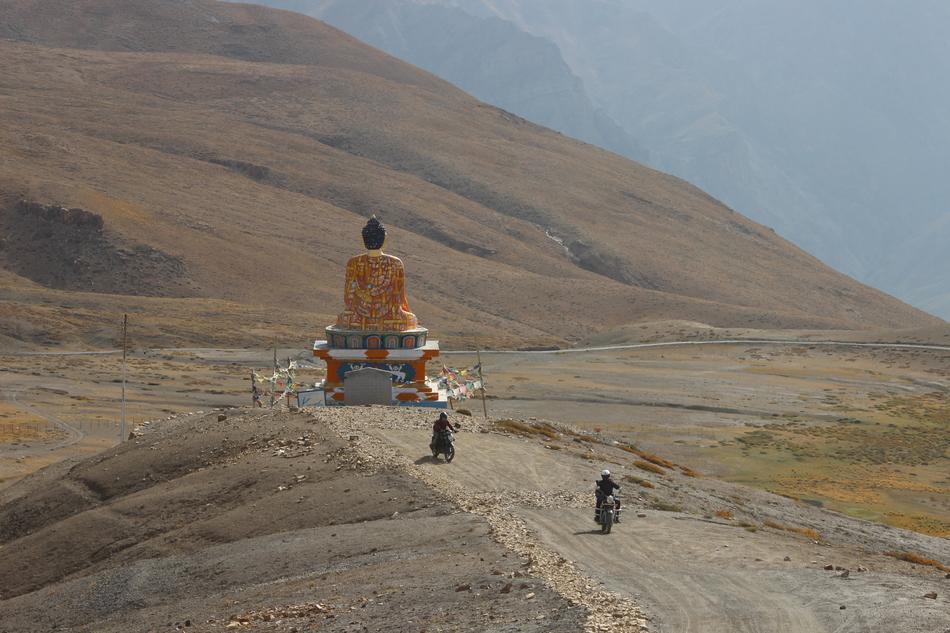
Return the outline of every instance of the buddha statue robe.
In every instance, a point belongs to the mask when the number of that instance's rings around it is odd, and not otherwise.
[[[415,315],[410,311],[406,295],[404,266],[399,258],[376,251],[351,258],[347,263],[344,295],[345,309],[337,318],[337,326],[344,329],[387,332],[399,332],[417,328],[418,321]]]

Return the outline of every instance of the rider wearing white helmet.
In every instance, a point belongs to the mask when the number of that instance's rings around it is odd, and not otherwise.
[[[601,479],[596,482],[595,494],[597,499],[595,513],[595,522],[599,519],[601,506],[606,497],[613,494],[614,489],[618,490],[622,487],[611,478],[611,474],[609,470],[605,469],[601,473]],[[619,499],[615,499],[616,507],[616,515],[615,522],[619,523],[619,517],[620,503]]]

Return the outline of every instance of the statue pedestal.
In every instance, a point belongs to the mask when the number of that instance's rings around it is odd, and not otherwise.
[[[421,347],[360,349],[333,347],[325,340],[316,340],[313,349],[314,356],[324,360],[327,365],[326,378],[322,384],[325,405],[348,405],[345,390],[345,383],[348,374],[369,368],[388,372],[392,377],[392,399],[390,403],[378,402],[395,406],[421,406],[439,408],[447,408],[447,399],[439,391],[435,381],[429,382],[425,376],[426,362],[438,356],[440,352],[438,341],[427,340]]]

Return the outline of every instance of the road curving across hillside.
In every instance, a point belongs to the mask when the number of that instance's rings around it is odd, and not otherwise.
[[[725,340],[677,341],[625,344],[557,349],[525,350],[481,350],[480,354],[521,354],[532,355],[569,354],[676,347],[730,345],[797,346],[814,346],[895,350],[925,350],[950,352],[950,347],[930,344],[888,343],[872,343],[833,341],[763,339],[724,339]],[[476,350],[446,350],[441,354],[474,354]]]
[[[674,347],[739,345],[798,346],[812,346],[893,350],[917,350],[950,352],[950,347],[933,344],[893,343],[876,343],[798,339],[785,340],[781,339],[725,339],[721,340],[707,340],[673,341],[547,349],[497,349],[465,350],[442,350],[441,355],[464,355],[475,354],[477,350],[482,354],[550,355],[588,353]],[[4,355],[19,357],[38,356],[99,356],[121,354],[122,349],[105,349],[103,350],[73,350],[69,351],[31,350],[8,352]],[[246,348],[171,347],[150,349],[146,351],[160,353],[249,352]]]

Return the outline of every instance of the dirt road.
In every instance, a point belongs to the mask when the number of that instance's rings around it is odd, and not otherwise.
[[[918,598],[928,591],[927,584],[895,573],[849,573],[847,579],[821,568],[828,560],[855,569],[862,555],[855,551],[837,551],[832,558],[825,548],[795,538],[763,533],[738,533],[737,528],[660,512],[650,512],[642,519],[632,514],[606,539],[594,531],[577,528],[591,521],[587,510],[553,512],[527,508],[521,512],[542,541],[554,547],[611,590],[633,596],[652,617],[656,631],[710,633],[842,633],[943,631],[947,625],[947,614],[939,615],[938,606]]]
[[[680,512],[663,512],[647,508],[633,486],[627,486],[627,513],[613,534],[604,537],[596,531],[589,506],[593,481],[603,464],[601,455],[566,455],[563,450],[549,450],[538,440],[479,433],[460,433],[457,459],[448,465],[426,459],[427,431],[389,430],[372,432],[433,478],[468,489],[474,496],[493,494],[518,500],[525,505],[512,510],[525,520],[537,542],[558,552],[609,591],[629,598],[651,616],[651,630],[674,633],[858,633],[899,631],[903,633],[945,631],[950,625],[945,596],[940,603],[921,597],[940,584],[935,576],[910,575],[854,543],[819,544],[798,535],[771,531],[748,531],[733,523]],[[823,568],[829,564],[850,570],[846,577]],[[834,521],[861,523],[835,514]],[[621,475],[630,469],[611,465]],[[531,502],[539,498],[556,507]],[[855,572],[866,564],[871,571]]]

